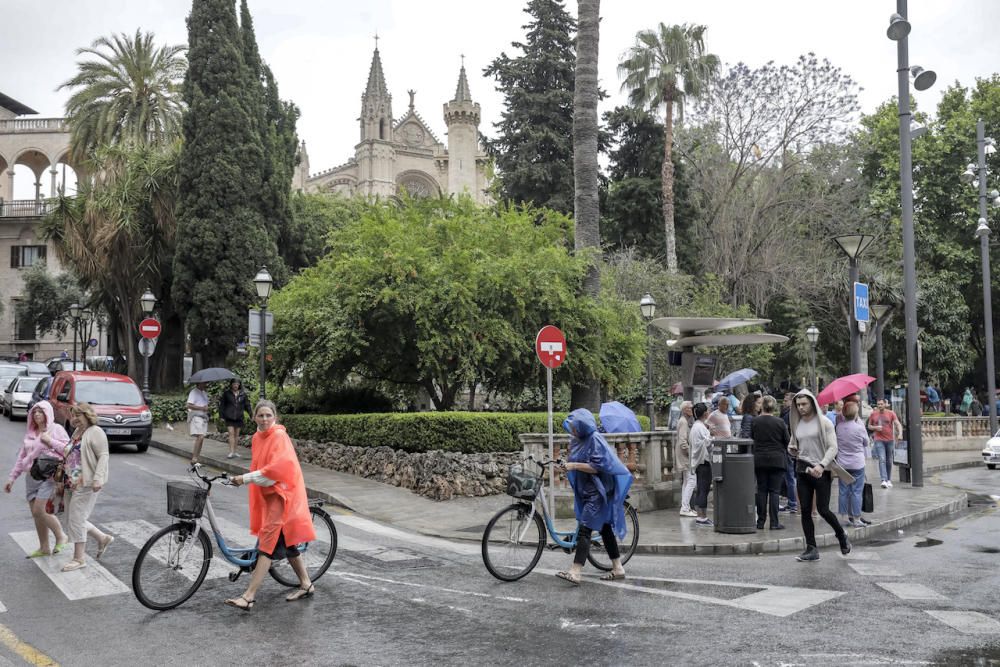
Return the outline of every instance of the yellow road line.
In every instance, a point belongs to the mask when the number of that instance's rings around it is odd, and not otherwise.
[[[19,639],[10,629],[3,625],[0,625],[0,642],[5,646],[18,655],[31,665],[42,667],[58,667],[58,663],[37,649]]]

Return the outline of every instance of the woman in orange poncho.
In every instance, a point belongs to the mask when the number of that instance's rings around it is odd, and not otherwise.
[[[286,558],[299,578],[299,587],[285,599],[289,602],[312,596],[315,590],[296,545],[316,540],[301,468],[294,447],[283,426],[276,424],[277,413],[274,403],[263,399],[256,406],[253,416],[259,430],[252,438],[251,472],[230,479],[235,484],[252,484],[248,490],[251,532],[259,539],[257,563],[245,593],[239,597],[226,600],[226,604],[248,611],[253,607],[256,594],[273,561]]]

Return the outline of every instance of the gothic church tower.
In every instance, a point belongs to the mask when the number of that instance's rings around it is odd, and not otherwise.
[[[393,120],[391,104],[391,96],[388,92],[377,46],[373,55],[366,89],[362,96],[362,105],[360,119],[360,141],[355,150],[355,156],[358,166],[358,191],[366,195],[386,197],[392,196],[396,193],[393,140]]]
[[[444,105],[444,117],[448,130],[448,183],[447,192],[453,194],[467,194],[478,200],[481,188],[477,182],[479,173],[476,160],[479,153],[478,126],[480,119],[480,105],[472,100],[463,62],[460,72],[454,100]]]

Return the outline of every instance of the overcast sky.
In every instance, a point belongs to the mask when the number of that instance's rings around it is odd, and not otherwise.
[[[261,53],[276,75],[282,97],[293,100],[303,112],[297,131],[307,143],[313,173],[347,161],[358,138],[358,117],[376,33],[396,117],[407,111],[407,89],[416,89],[416,108],[441,141],[446,141],[441,105],[452,98],[463,53],[474,99],[482,105],[482,130],[489,136],[500,112],[501,97],[480,72],[502,50],[514,55],[510,42],[523,39],[523,0],[249,0]],[[600,55],[601,86],[611,93],[601,111],[623,102],[615,67],[637,32],[663,22],[707,24],[706,47],[727,63],[793,63],[799,55],[812,51],[839,66],[862,86],[862,111],[870,112],[896,92],[896,45],[884,36],[889,17],[897,4],[891,0],[842,0],[836,3],[799,0],[702,0],[688,3],[659,0],[605,0],[602,4]],[[191,0],[0,0],[0,91],[49,117],[61,116],[68,92],[55,89],[75,71],[75,49],[111,32],[153,31],[161,42],[185,44]],[[955,81],[967,86],[999,69],[1000,43],[995,34],[1000,22],[999,0],[910,0],[910,62],[938,72],[938,83],[929,91],[914,94],[924,111],[934,108],[942,92]],[[565,7],[575,16],[576,2],[568,0]]]

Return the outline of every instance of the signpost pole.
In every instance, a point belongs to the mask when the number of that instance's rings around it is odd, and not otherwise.
[[[149,359],[150,355],[145,353],[143,355],[143,364],[144,369],[143,380],[143,396],[148,398],[149,392]],[[143,338],[140,345],[148,346],[147,339]]]
[[[259,349],[260,355],[260,389],[259,396],[261,400],[266,399],[266,314],[266,302],[260,307],[260,345]]]
[[[552,368],[546,368],[547,384],[548,429],[548,454],[550,460],[554,459],[553,403],[552,378]],[[550,491],[548,499],[548,510],[550,517],[555,518],[554,511],[555,471],[554,465],[549,465],[549,479]]]

